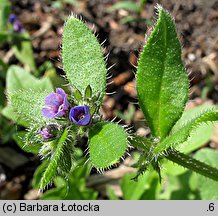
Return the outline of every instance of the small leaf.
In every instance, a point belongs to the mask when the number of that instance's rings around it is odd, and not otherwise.
[[[121,10],[121,9],[134,12],[137,13],[140,11],[140,8],[138,4],[131,1],[126,1],[122,2],[119,2],[114,4],[110,10]]]
[[[124,129],[120,126],[114,123],[108,122],[100,122],[90,129],[89,134],[89,144],[90,158],[92,165],[98,169],[103,169],[111,166],[112,165],[116,164],[126,151],[128,145],[127,136],[127,135]]]
[[[80,91],[76,89],[73,93],[74,97],[77,101],[78,102],[80,102],[82,99],[83,98],[81,92]]]
[[[189,83],[187,74],[181,60],[181,47],[177,36],[173,19],[166,11],[159,7],[158,9],[159,17],[156,25],[148,40],[140,57],[137,69],[137,84],[136,86],[138,94],[140,106],[151,129],[153,136],[159,137],[162,139],[168,135],[172,127],[181,116],[188,98],[188,91]]]
[[[90,85],[88,85],[85,91],[85,99],[88,99],[92,97],[92,90]]]
[[[206,111],[202,113],[201,113],[189,122],[184,125],[183,128],[182,128],[173,134],[167,137],[159,144],[157,146],[154,150],[154,154],[159,154],[166,150],[170,147],[174,147],[175,148],[179,146],[181,144],[187,141],[191,134],[196,128],[204,123],[213,122],[218,120],[218,109],[214,109]]]
[[[71,16],[67,21],[64,28],[62,43],[62,51],[63,67],[68,79],[70,83],[84,95],[86,87],[90,85],[94,94],[102,92],[105,92],[106,86],[106,72],[107,74],[106,66],[102,52],[102,49],[98,41],[89,28],[81,21]],[[102,98],[104,95],[102,93]]]
[[[68,131],[66,128],[63,133],[57,142],[57,146],[52,155],[49,162],[48,166],[43,174],[43,175],[40,182],[40,189],[42,189],[44,188],[51,182],[55,175],[56,175],[59,164],[60,161],[64,154],[63,155],[64,146],[65,146],[68,135]]]
[[[97,105],[95,104],[93,104],[90,110],[90,115],[92,116],[95,112],[97,108]]]

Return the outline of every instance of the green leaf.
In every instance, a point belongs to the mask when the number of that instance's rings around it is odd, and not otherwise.
[[[89,164],[84,164],[84,158],[80,159],[76,161],[77,166],[74,166],[69,174],[68,179],[64,178],[60,176],[55,177],[54,180],[53,179],[56,188],[49,190],[45,193],[43,195],[42,199],[45,200],[57,199],[62,200],[67,200],[65,199],[72,200],[91,200],[96,199],[98,194],[93,190],[89,188],[86,187],[87,180],[86,180],[90,173],[90,168]]]
[[[191,133],[187,141],[182,144],[179,145],[177,149],[178,150],[183,152],[184,153],[189,153],[197,149],[208,142],[212,136],[214,132],[214,124],[208,122],[207,124],[203,124],[196,128],[194,132],[195,133]],[[213,108],[217,108],[214,106],[206,104],[199,106],[191,109],[184,112],[182,116],[177,122],[173,128],[171,132],[172,134],[181,129],[182,129],[185,124],[189,121],[195,118],[198,114]]]
[[[126,1],[122,2],[118,2],[114,4],[110,10],[119,10],[121,9],[134,12],[138,13],[140,10],[140,8],[138,4],[131,1]]]
[[[46,120],[44,116],[42,116],[41,111],[41,109],[45,106],[44,103],[44,99],[48,94],[50,92],[44,91],[34,91],[30,89],[28,90],[18,91],[10,94],[9,97],[13,111],[17,113],[17,121],[20,122],[24,121],[28,121],[32,122],[33,121],[37,122],[41,122]]]
[[[8,32],[4,31],[6,32],[2,31],[0,33],[0,45],[3,44],[8,41],[8,35],[9,37]]]
[[[157,199],[162,200],[194,200],[199,200],[199,198],[200,198],[196,192],[190,189],[189,184],[189,180],[191,177],[191,172],[186,170],[185,172],[179,175],[169,175],[165,178],[167,178],[167,181],[164,182],[164,186],[162,189],[163,191],[159,194],[158,195]]]
[[[136,174],[127,174],[122,178],[121,183],[121,187],[123,194],[123,198],[126,200],[137,200],[141,199],[143,195],[147,194],[147,199],[155,199],[155,191],[157,190],[158,184],[158,177],[154,171],[150,170],[147,172],[139,176],[137,182],[132,180],[133,176],[134,178]],[[154,185],[152,185],[152,183],[155,179],[156,180],[156,184]],[[150,193],[149,195],[148,197],[148,192]],[[152,188],[150,187],[153,186]]]
[[[34,77],[34,76],[27,72],[22,68],[18,66],[13,65],[8,69],[6,79],[6,86],[7,92],[12,93],[12,92],[24,89],[41,90],[45,90],[52,91],[53,89],[52,85],[49,79],[49,78],[38,79]]]
[[[8,18],[11,11],[11,5],[10,1],[6,0],[1,0],[0,3],[0,29],[1,31],[6,29],[8,21]]]
[[[19,117],[19,116],[14,110],[13,108],[9,103],[6,107],[5,106],[1,112],[2,115],[8,119],[12,120],[13,122],[17,122],[16,123],[25,127],[28,127],[30,123],[27,119]]]
[[[217,200],[218,198],[218,189],[217,191],[218,186],[218,182],[208,179],[201,175],[197,175],[194,173],[193,172],[190,182],[190,187],[200,192],[201,199],[206,200]],[[218,152],[211,149],[206,148],[200,150],[195,154],[195,158],[210,165],[214,167],[218,167]]]
[[[79,102],[83,99],[82,95],[80,91],[76,89],[73,93],[74,97],[74,99],[78,102]]]
[[[41,178],[43,174],[43,173],[48,165],[49,161],[45,159],[37,168],[34,173],[32,181],[32,187],[36,189],[39,189],[40,188],[40,184]]]
[[[92,90],[90,86],[91,85],[88,85],[85,91],[85,99],[88,99],[92,97]]]
[[[107,186],[106,189],[107,195],[110,200],[119,200],[119,199],[115,193],[112,187],[111,186]]]
[[[46,92],[48,93],[52,91],[53,89],[52,85],[49,79],[49,78],[38,79],[33,76],[22,68],[17,66],[12,65],[8,70],[7,72],[6,81],[6,90],[9,95],[9,99],[10,99],[10,95],[14,93],[15,95],[20,94],[21,97],[23,93],[23,95],[22,102],[16,101],[17,106],[19,110],[26,115],[30,115],[33,111],[28,109],[33,106],[39,111],[40,109],[41,108],[34,105],[38,100],[42,107],[42,104],[45,98],[41,98],[46,96]],[[13,108],[10,100],[9,103],[2,111],[2,114],[7,118],[8,118],[24,126],[28,126],[29,124],[28,119],[26,119],[23,115],[19,116],[15,111],[14,113],[14,105]],[[25,110],[21,111],[22,107],[25,107]],[[28,97],[30,100],[29,102],[27,101]],[[37,100],[33,102],[33,98]],[[33,91],[36,91],[36,96],[35,94]],[[26,98],[26,100],[24,103],[24,98]],[[33,103],[34,104],[30,104],[30,101]],[[40,95],[40,92],[42,92],[42,95]],[[38,94],[39,98],[36,97]],[[33,116],[32,115],[31,120]]]
[[[35,143],[31,145],[26,145],[25,140],[25,139],[27,132],[25,131],[20,131],[18,132],[14,134],[13,133],[13,138],[21,149],[27,152],[34,153],[32,154],[37,154],[39,151],[41,147],[41,143]]]
[[[51,157],[48,165],[45,171],[42,176],[40,183],[40,189],[43,189],[51,182],[55,175],[56,175],[59,164],[59,163],[61,159],[64,155],[64,147],[66,143],[66,141],[68,137],[68,131],[66,128],[63,133],[57,142],[57,146],[53,153]]]
[[[102,52],[102,48],[96,38],[92,33],[90,29],[81,21],[71,16],[67,21],[64,28],[62,43],[62,51],[63,67],[68,79],[70,83],[84,95],[86,89],[89,84],[92,89],[93,95],[97,93],[102,93],[102,98],[104,94],[106,87],[106,72],[107,74],[106,66]]]
[[[5,101],[5,95],[4,94],[0,94],[0,111],[4,105]],[[4,86],[1,80],[0,81],[0,92],[4,92]],[[1,71],[0,70],[0,72],[1,72]]]
[[[114,164],[116,164],[123,155],[125,152],[128,145],[127,136],[126,132],[125,131],[122,127],[117,124],[109,122],[100,122],[90,129],[89,134],[89,142],[90,160],[94,167],[98,169],[102,169],[107,168]]]
[[[8,65],[5,63],[4,62],[1,58],[0,60],[0,77],[3,81],[6,77],[6,73],[8,68]]]
[[[14,43],[14,45],[12,45],[12,49],[16,57],[20,62],[24,64],[26,70],[27,69],[29,71],[35,71],[36,69],[35,61],[34,58],[33,53],[32,46],[29,35],[26,31],[25,33],[22,33],[23,38],[24,38],[23,40],[17,39]]]
[[[216,121],[218,120],[218,109],[212,109],[199,114],[199,115],[194,118],[184,125],[183,126],[180,130],[176,131],[174,134],[170,135],[167,137],[160,143],[157,146],[154,150],[153,153],[155,154],[159,154],[166,150],[170,147],[174,147],[175,148],[187,141],[191,134],[194,133],[197,127],[205,123]]]
[[[175,123],[181,116],[188,97],[188,88],[189,86],[188,77],[181,59],[181,46],[177,37],[176,31],[173,19],[166,11],[159,7],[158,9],[159,17],[156,25],[148,40],[140,57],[137,69],[137,82],[136,86],[139,100],[139,104],[151,129],[153,136],[159,137],[162,139],[167,136]]]

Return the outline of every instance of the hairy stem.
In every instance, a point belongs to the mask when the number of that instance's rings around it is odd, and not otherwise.
[[[167,159],[193,171],[211,179],[218,181],[218,169],[217,169],[206,164],[189,156],[189,155],[184,154],[174,149],[169,149],[168,148],[167,153],[165,156]],[[154,145],[154,144],[151,140],[141,137],[137,136],[133,136],[130,140],[129,138],[130,143],[135,147],[140,148],[147,152],[152,150],[151,149],[152,145]],[[162,158],[164,157],[160,157],[160,159]]]
[[[217,169],[206,164],[189,156],[178,151],[173,149],[174,150],[170,149],[169,151],[168,149],[168,156],[167,154],[166,158],[180,165],[193,171],[211,179],[218,181],[218,169]]]

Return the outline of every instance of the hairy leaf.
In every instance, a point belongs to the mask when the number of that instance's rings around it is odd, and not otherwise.
[[[159,17],[156,25],[148,40],[140,57],[137,69],[137,86],[136,84],[140,106],[151,129],[153,136],[159,137],[162,139],[167,136],[175,123],[181,116],[188,97],[188,88],[189,86],[188,77],[181,59],[181,46],[177,37],[176,31],[173,19],[166,11],[159,7],[158,9]]]
[[[23,121],[21,120],[28,121],[33,121],[38,122],[47,120],[42,116],[41,111],[41,110],[44,106],[44,98],[47,96],[48,92],[46,91],[40,91],[26,90],[22,90],[10,94],[10,100],[13,110],[15,111],[17,115],[18,121]]]
[[[25,145],[25,137],[27,136],[27,132],[25,131],[20,131],[18,132],[14,134],[13,133],[13,138],[21,149],[24,151],[29,152],[35,154],[37,154],[39,151],[41,147],[41,143],[37,142],[32,142],[27,145],[26,143]]]
[[[114,164],[116,164],[123,155],[125,152],[128,145],[127,136],[127,135],[124,129],[120,126],[114,123],[108,122],[99,122],[92,128],[91,129],[89,133],[89,144],[90,158],[92,165],[98,169],[103,169],[109,167]]]
[[[208,142],[212,136],[214,132],[214,123],[210,123],[208,122],[207,124],[203,124],[198,127],[194,130],[194,133],[191,133],[187,141],[177,147],[177,150],[181,151],[184,153],[189,153],[197,149]],[[211,109],[216,108],[215,106],[205,104],[191,109],[184,112],[181,118],[180,118],[172,129],[171,134],[172,134],[181,129],[182,129],[185,124],[196,117],[199,113],[202,113]]]
[[[102,48],[98,42],[98,41],[89,28],[81,21],[71,16],[67,21],[65,25],[64,30],[62,42],[62,51],[63,67],[68,79],[70,83],[84,95],[86,89],[89,84],[92,89],[93,94],[102,93],[102,98],[105,92],[106,84],[106,75],[107,71],[102,52]]]
[[[6,83],[6,90],[9,95],[9,102],[7,106],[2,110],[2,114],[6,117],[24,126],[28,126],[29,124],[28,119],[26,119],[26,117],[22,115],[18,115],[14,110],[16,107],[12,106],[10,99],[10,95],[15,93],[15,95],[20,93],[23,97],[19,105],[19,101],[16,101],[17,106],[18,106],[18,110],[21,110],[21,112],[28,115],[32,113],[32,110],[29,110],[28,107],[30,107],[35,104],[34,103],[38,101],[38,100],[34,101],[33,100],[32,98],[37,99],[35,94],[35,93],[33,91],[39,92],[37,94],[44,91],[51,92],[53,89],[52,85],[49,79],[49,78],[38,79],[33,76],[22,68],[14,65],[9,68],[7,72]],[[23,104],[23,100],[25,97],[30,99],[30,101]],[[40,101],[41,99],[40,104],[43,103],[44,98],[40,97],[39,99]],[[40,109],[40,107],[35,106],[38,112]],[[22,107],[26,107],[27,109],[23,110],[22,111]],[[41,95],[46,97],[46,94]]]
[[[159,154],[166,150],[170,147],[174,147],[174,148],[187,141],[193,131],[199,126],[205,123],[216,121],[218,120],[218,109],[214,109],[206,111],[202,113],[201,113],[193,119],[184,125],[183,128],[182,128],[173,134],[167,137],[159,144],[157,146],[154,150],[154,154]]]
[[[48,165],[45,171],[42,176],[40,183],[40,189],[44,189],[52,180],[55,175],[56,175],[59,164],[59,163],[61,159],[64,155],[64,146],[65,146],[68,135],[68,131],[66,128],[63,133],[57,142],[57,146],[55,150],[54,148],[54,152],[53,152]]]

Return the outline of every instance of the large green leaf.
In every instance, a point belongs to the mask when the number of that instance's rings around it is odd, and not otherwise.
[[[46,96],[46,92],[51,92],[53,89],[51,82],[50,82],[49,78],[38,79],[33,76],[29,73],[24,70],[23,68],[16,66],[13,65],[8,69],[6,79],[6,90],[9,95],[13,94],[18,95],[20,94],[21,98],[20,105],[18,100],[16,102],[18,109],[19,110],[23,113],[28,115],[29,112],[32,113],[32,110],[29,110],[28,107],[30,108],[34,105],[37,110],[38,113],[39,109],[41,108],[36,106],[40,104],[33,105],[38,101],[39,102],[40,101],[41,106],[44,100],[42,97]],[[2,114],[6,117],[21,125],[28,126],[29,122],[27,120],[23,115],[19,116],[14,110],[11,104],[11,101],[9,101],[9,104],[2,110]],[[24,98],[28,99],[29,97],[30,101],[24,100]],[[24,107],[24,111],[20,110],[23,106]],[[38,92],[35,96],[34,91]],[[37,100],[36,96],[37,94],[39,97]],[[39,92],[42,92],[42,95],[39,94]],[[36,99],[36,101],[33,101],[33,99]],[[32,104],[29,104],[31,100]],[[23,94],[23,99],[22,97]]]
[[[12,93],[9,95],[9,99],[14,112],[16,112],[17,116],[17,121],[22,122],[22,120],[26,122],[27,121],[33,122],[32,121],[38,122],[45,121],[45,117],[43,117],[41,113],[41,109],[45,106],[44,103],[44,99],[48,94],[50,92],[44,91],[35,91],[28,89],[30,90],[23,90]]]
[[[109,122],[99,122],[93,127],[91,129],[89,133],[89,142],[90,160],[94,167],[98,168],[99,169],[103,169],[109,167],[114,164],[116,164],[123,155],[125,152],[128,145],[127,136],[126,132],[125,131],[122,127],[117,124]]]
[[[167,137],[160,143],[157,146],[154,150],[154,154],[159,154],[166,150],[170,147],[177,147],[187,141],[191,134],[194,133],[197,127],[205,123],[217,121],[218,119],[218,109],[214,109],[208,110],[202,113],[200,113],[193,119],[188,122],[179,130],[174,133],[175,134],[170,135]]]
[[[218,182],[212,180],[204,177],[204,176],[193,173],[190,182],[190,186],[194,191],[194,189],[200,192],[201,199],[206,200],[217,200],[218,198],[218,189],[217,191],[218,186]],[[214,167],[218,167],[218,152],[211,149],[206,148],[201,150],[200,150],[195,154],[195,158],[210,165]]]
[[[7,92],[11,93],[15,91],[24,89],[41,90],[45,90],[52,91],[53,89],[52,85],[49,79],[49,78],[38,79],[34,77],[34,76],[27,72],[22,68],[18,66],[13,65],[8,69],[7,73],[6,82],[6,86]]]
[[[67,21],[65,25],[64,30],[62,42],[62,51],[63,67],[69,81],[75,87],[84,94],[86,87],[90,85],[94,94],[98,93],[102,93],[103,97],[106,87],[106,73],[107,71],[102,52],[102,48],[98,42],[97,38],[93,35],[90,29],[81,21],[71,16]]]
[[[162,139],[167,136],[175,123],[181,116],[188,97],[188,88],[189,86],[188,77],[181,59],[181,46],[177,37],[174,21],[168,12],[167,12],[160,7],[158,9],[159,17],[156,25],[148,40],[140,57],[137,69],[137,86],[136,84],[140,106],[151,129],[153,135]]]

